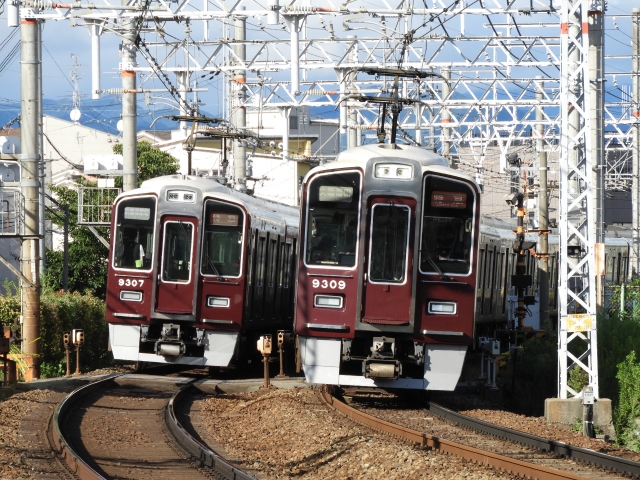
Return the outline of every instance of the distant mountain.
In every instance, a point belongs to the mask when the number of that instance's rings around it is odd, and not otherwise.
[[[118,134],[117,124],[121,117],[121,104],[114,96],[84,102],[80,107],[81,116],[78,123],[91,128],[116,135]],[[158,117],[166,115],[176,115],[176,110],[164,108],[152,110],[143,103],[138,102],[138,130],[149,130],[154,120]],[[43,114],[70,121],[70,113],[73,107],[68,100],[43,100]],[[0,102],[0,127],[19,117],[21,104],[17,101],[4,104]],[[154,123],[153,129],[162,130],[170,130],[176,128],[178,124],[162,117]],[[203,115],[216,116],[207,113]],[[19,126],[15,122],[14,127]]]

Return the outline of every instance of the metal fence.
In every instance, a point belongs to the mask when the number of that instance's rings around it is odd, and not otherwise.
[[[121,193],[121,189],[117,188],[80,187],[78,191],[78,225],[94,225],[109,226],[111,222],[112,208],[115,198]]]
[[[640,286],[622,285],[612,285],[605,285],[604,294],[604,313],[608,316],[622,315],[640,319]]]
[[[18,189],[12,188],[0,188],[0,236],[17,236],[21,235],[24,222],[24,202],[22,194]]]

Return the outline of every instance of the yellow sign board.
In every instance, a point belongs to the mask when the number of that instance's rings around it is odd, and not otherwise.
[[[566,317],[566,330],[570,332],[578,332],[591,331],[593,328],[592,315],[588,314],[571,314]]]

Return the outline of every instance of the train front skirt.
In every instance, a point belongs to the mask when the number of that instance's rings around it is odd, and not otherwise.
[[[164,356],[151,353],[140,353],[140,326],[134,325],[127,325],[109,324],[109,336],[111,348],[116,359],[133,361],[208,366],[221,366],[225,367],[229,365],[235,351],[238,338],[238,333],[233,332],[205,331],[204,353],[202,357],[190,356]]]
[[[455,389],[461,374],[467,349],[466,345],[444,345],[426,344],[424,354],[424,375],[423,379],[405,378],[391,379],[387,380],[379,378],[375,379],[354,375],[340,375],[341,352],[342,344],[340,339],[325,339],[299,336],[301,358],[306,380],[311,383],[350,386],[413,389],[451,391]]]

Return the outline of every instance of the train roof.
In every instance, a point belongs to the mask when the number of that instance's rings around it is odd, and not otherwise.
[[[139,188],[125,192],[118,196],[116,202],[124,196],[147,194],[154,194],[159,195],[162,190],[168,188],[187,188],[199,190],[203,197],[214,197],[233,201],[246,207],[251,213],[259,211],[262,216],[279,217],[289,225],[298,225],[299,213],[299,208],[251,196],[232,189],[222,184],[214,178],[179,175],[168,175],[153,178],[143,182]]]
[[[423,147],[397,144],[368,144],[346,150],[340,153],[337,157],[335,161],[313,168],[307,175],[314,174],[339,168],[360,168],[364,171],[369,161],[377,159],[402,160],[410,160],[415,161],[421,164],[423,172],[426,170],[438,171],[454,175],[475,182],[474,178],[463,172],[452,170],[447,159],[440,155]]]
[[[424,148],[405,145],[381,144],[369,144],[343,151],[337,156],[336,160],[317,167],[313,169],[314,173],[324,170],[331,170],[339,166],[340,168],[357,167],[364,169],[368,162],[373,159],[405,159],[417,161],[424,166],[438,166],[449,167],[447,159],[435,153]]]

